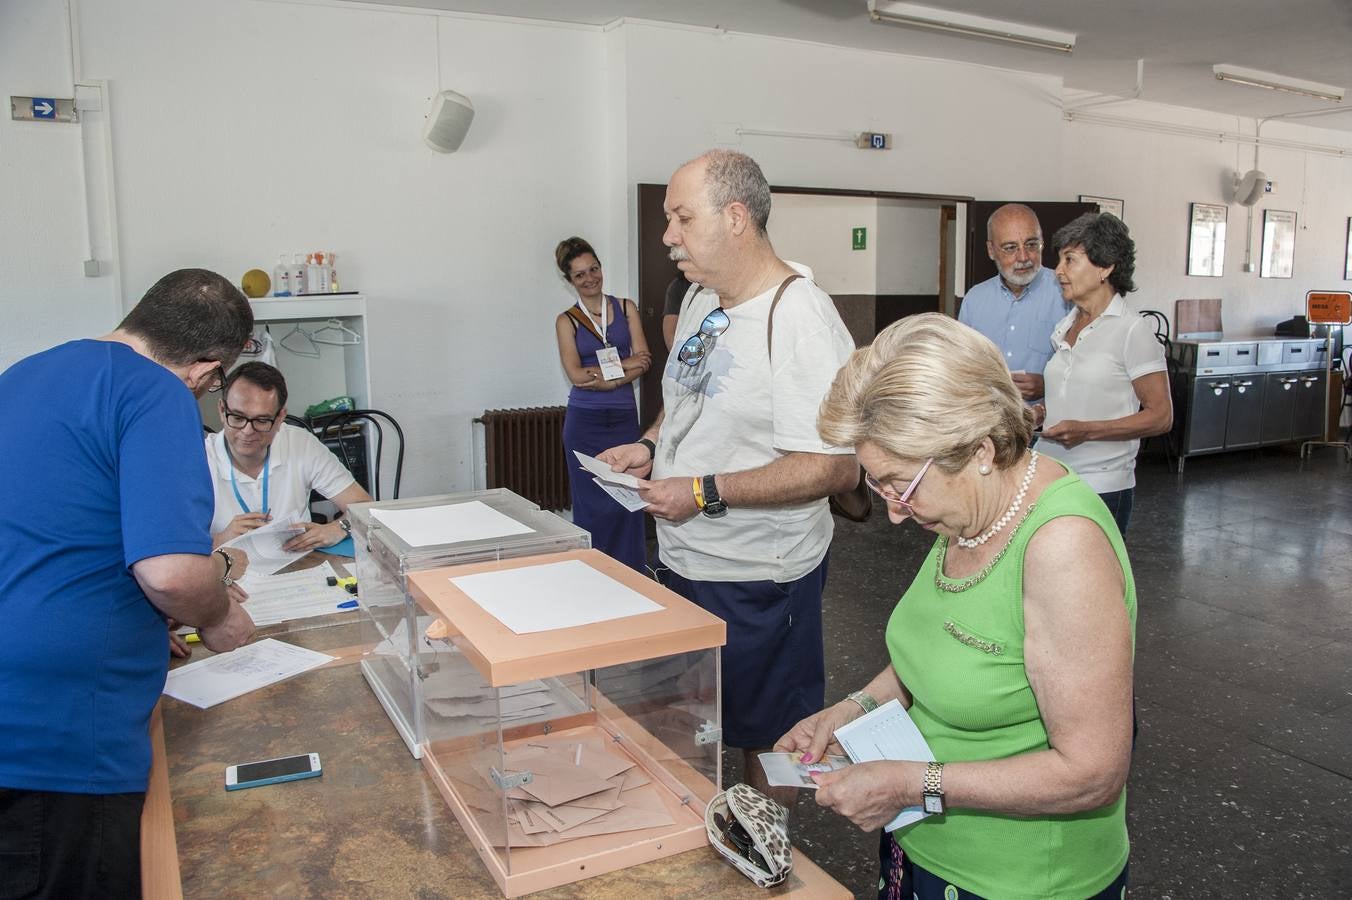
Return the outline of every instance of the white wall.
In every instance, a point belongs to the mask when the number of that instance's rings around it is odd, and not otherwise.
[[[877,203],[872,198],[786,194],[773,194],[769,234],[776,251],[781,257],[805,264],[812,269],[816,283],[829,294],[873,294],[877,292],[878,253],[874,242],[878,234]],[[866,227],[868,237],[865,250],[852,250],[852,228]]]
[[[0,311],[0,371],[21,358],[65,340],[106,332],[115,326],[121,317],[111,277],[85,278],[82,263],[88,257],[81,152],[83,128],[80,124],[11,121],[7,109],[0,121]],[[5,0],[0,3],[0,96],[72,97],[73,88],[67,48],[68,32],[61,4],[45,0]]]
[[[938,204],[889,198],[878,199],[878,223],[876,240],[878,251],[877,292],[883,294],[928,295],[939,293],[940,210]]]
[[[574,232],[590,237],[604,258],[621,258],[625,247],[608,245],[611,228],[605,181],[602,33],[598,30],[348,7],[237,0],[85,0],[80,4],[85,75],[110,80],[116,100],[114,132],[125,294],[131,303],[159,276],[176,267],[199,264],[235,278],[255,265],[270,271],[279,251],[336,250],[344,287],[368,294],[372,389],[375,403],[399,419],[408,437],[404,492],[408,496],[470,486],[470,419],[486,408],[561,403],[567,390],[558,366],[552,319],[570,301],[553,265],[553,245]],[[430,96],[444,86],[472,97],[478,113],[460,152],[442,155],[425,148],[420,135]],[[70,212],[39,213],[40,226],[25,237],[42,251],[33,278],[53,278],[78,241]],[[70,168],[49,162],[32,165],[37,184]],[[49,135],[30,155],[73,153]],[[71,331],[84,334],[106,326],[72,316]],[[4,304],[26,302],[4,279]],[[49,295],[66,298],[76,292],[62,286]],[[15,32],[6,28],[4,60]]]
[[[373,395],[408,431],[405,494],[470,488],[470,419],[487,408],[563,402],[566,392],[550,323],[570,299],[551,263],[555,242],[576,232],[596,243],[614,293],[636,292],[635,182],[666,180],[674,167],[724,138],[759,160],[772,184],[1072,200],[1080,192],[1120,197],[1139,250],[1137,305],[1170,309],[1177,297],[1222,296],[1231,330],[1261,330],[1294,313],[1309,287],[1342,287],[1343,238],[1352,203],[1352,160],[1264,150],[1260,166],[1278,181],[1279,195],[1264,204],[1300,214],[1294,280],[1273,281],[1242,273],[1244,213],[1232,206],[1225,279],[1207,280],[1184,276],[1188,201],[1224,202],[1224,175],[1252,164],[1252,150],[1224,143],[1063,121],[1059,79],[755,36],[629,22],[606,30],[351,4],[265,0],[78,0],[83,78],[109,79],[121,263],[119,278],[83,278],[84,228],[77,127],[0,122],[0,313],[0,366],[60,339],[105,331],[117,320],[117,288],[132,302],[161,274],[184,265],[206,265],[234,278],[255,265],[270,270],[278,252],[335,250],[345,286],[369,295]],[[50,0],[3,0],[0,11],[0,94],[70,94],[63,4]],[[443,87],[472,97],[479,114],[457,154],[434,154],[419,139],[430,96]],[[734,127],[822,133],[892,132],[896,150],[863,152],[844,142],[728,135]],[[1161,117],[1232,132],[1236,120],[1173,108],[1123,104],[1095,112]],[[1263,135],[1350,145],[1347,134],[1274,123]],[[936,252],[926,248],[894,263],[930,270]],[[882,220],[869,243],[883,247]]]
[[[1243,271],[1248,211],[1237,203],[1229,205],[1224,275],[1219,278],[1186,275],[1189,202],[1229,204],[1231,173],[1253,168],[1255,148],[1203,138],[1073,122],[1064,126],[1066,200],[1083,193],[1124,199],[1124,219],[1137,245],[1137,292],[1127,298],[1132,307],[1161,309],[1172,319],[1175,299],[1222,297],[1225,331],[1236,336],[1271,335],[1274,324],[1304,311],[1305,292],[1317,289],[1346,290],[1352,285],[1342,279],[1348,215],[1352,215],[1352,157],[1340,159],[1321,154],[1264,148],[1259,151],[1259,165],[1277,184],[1277,192],[1264,198],[1255,208],[1250,257],[1256,265],[1261,257],[1262,209],[1295,210],[1298,214],[1294,272],[1291,279],[1271,279]],[[1253,133],[1253,123],[1237,123],[1234,118],[1138,102],[1101,108],[1103,115],[1211,127],[1217,131]],[[1352,155],[1352,134],[1274,122],[1264,128],[1263,137],[1346,146]]]

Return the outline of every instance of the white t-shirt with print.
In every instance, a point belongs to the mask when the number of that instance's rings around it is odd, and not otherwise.
[[[1046,428],[1064,420],[1099,421],[1121,418],[1138,412],[1141,406],[1131,382],[1145,375],[1167,370],[1164,349],[1155,336],[1153,324],[1129,308],[1121,296],[1115,296],[1103,313],[1081,331],[1073,348],[1064,340],[1078,313],[1072,310],[1057,326],[1050,338],[1055,351],[1045,370]],[[1038,442],[1037,450],[1068,465],[1097,493],[1108,493],[1135,487],[1134,471],[1139,439],[1123,441],[1089,441],[1069,449],[1048,439]]]
[[[353,476],[327,447],[311,432],[290,424],[283,424],[272,444],[268,464],[268,510],[275,516],[294,514],[302,521],[311,521],[309,502],[312,489],[330,500],[355,483]],[[212,535],[222,532],[234,517],[244,512],[233,490],[230,476],[232,464],[228,457],[223,432],[206,436],[207,455],[215,496],[215,508],[211,526]],[[254,478],[236,470],[235,476],[240,495],[251,512],[259,512],[262,501],[263,472]]]
[[[819,407],[835,376],[855,348],[830,296],[810,281],[810,269],[790,263],[804,277],[790,283],[774,312],[773,372],[767,345],[767,318],[777,286],[726,311],[731,323],[696,366],[679,362],[679,347],[699,330],[706,315],[720,304],[712,289],[686,294],[662,382],[665,415],[655,453],[653,479],[746,471],[764,466],[788,452],[851,453],[853,448],[831,448],[822,442],[815,428]],[[679,524],[657,519],[659,553],[662,563],[687,579],[709,581],[796,580],[816,568],[826,553],[834,530],[825,498],[808,502],[764,507],[729,507],[728,515],[715,519],[699,514]]]

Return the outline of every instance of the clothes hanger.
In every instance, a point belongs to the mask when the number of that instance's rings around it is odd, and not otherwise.
[[[329,319],[323,326],[308,334],[314,343],[341,346],[352,346],[361,344],[361,335],[343,324],[339,319]]]
[[[291,331],[284,335],[278,343],[285,349],[297,355],[312,358],[319,358],[322,354],[319,347],[315,343],[310,333],[301,328],[299,323],[295,323]],[[299,347],[291,345],[303,340]]]

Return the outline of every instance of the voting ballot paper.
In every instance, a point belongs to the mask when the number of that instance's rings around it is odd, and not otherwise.
[[[176,668],[169,672],[164,689],[165,694],[204,709],[302,673],[331,661],[334,657],[272,639],[267,639]]]

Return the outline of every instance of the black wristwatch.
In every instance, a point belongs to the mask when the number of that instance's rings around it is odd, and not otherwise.
[[[233,567],[233,560],[229,553],[223,548],[217,548],[213,552],[221,557],[224,561],[225,566],[224,571],[221,577],[221,582],[224,586],[228,587],[234,584],[234,580],[230,574]]]
[[[717,492],[715,474],[703,475],[702,490],[704,499],[703,514],[711,518],[718,518],[727,514],[728,507]]]
[[[352,527],[350,522],[345,516],[338,519],[338,523],[345,534],[350,536]]]
[[[642,438],[636,442],[644,446],[648,449],[650,456],[650,460],[655,458],[655,443],[651,440],[646,438]]]

